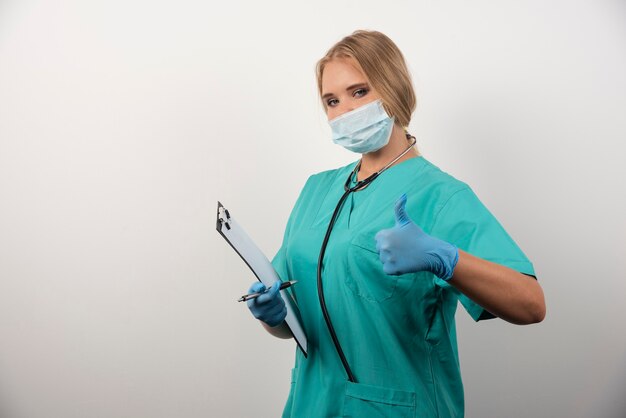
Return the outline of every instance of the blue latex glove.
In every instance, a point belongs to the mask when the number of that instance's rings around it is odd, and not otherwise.
[[[287,313],[285,303],[280,294],[279,286],[281,282],[277,280],[269,289],[267,292],[253,299],[246,301],[247,305],[254,317],[264,322],[272,327],[279,325],[284,321]],[[266,286],[259,282],[254,282],[247,293],[265,292]]]
[[[459,257],[458,248],[454,245],[431,236],[427,234],[408,217],[405,207],[407,198],[405,193],[396,202],[395,209],[396,225],[392,228],[379,231],[375,237],[384,272],[391,275],[428,271],[440,278],[447,281],[451,278]]]

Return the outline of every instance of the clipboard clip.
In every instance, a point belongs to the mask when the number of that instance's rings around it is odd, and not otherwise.
[[[227,209],[218,201],[217,216],[217,227],[219,231],[224,226],[229,230],[231,229],[230,222],[230,215]]]

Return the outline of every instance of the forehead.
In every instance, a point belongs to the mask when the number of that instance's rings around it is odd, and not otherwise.
[[[322,77],[322,90],[323,94],[328,93],[337,93],[337,90],[342,90],[347,86],[359,83],[367,83],[367,78],[363,73],[354,59],[350,58],[334,58],[325,65]]]

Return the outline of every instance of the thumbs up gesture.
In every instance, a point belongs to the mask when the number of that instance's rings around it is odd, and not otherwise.
[[[393,275],[426,271],[431,272],[443,280],[448,280],[452,277],[459,255],[457,246],[428,235],[417,225],[411,220],[406,212],[406,205],[407,197],[404,193],[395,204],[395,213],[396,225],[392,228],[379,231],[375,236],[377,249],[386,274]]]

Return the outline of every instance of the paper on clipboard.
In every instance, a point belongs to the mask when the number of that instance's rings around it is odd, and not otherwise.
[[[232,217],[227,209],[218,201],[217,218],[216,229],[239,255],[252,271],[259,281],[260,281],[268,287],[280,278],[269,260],[246,233],[237,223]],[[295,340],[305,356],[307,356],[307,341],[306,336],[302,327],[298,307],[286,289],[281,291],[281,295],[285,301],[287,312],[285,322],[293,335]]]

